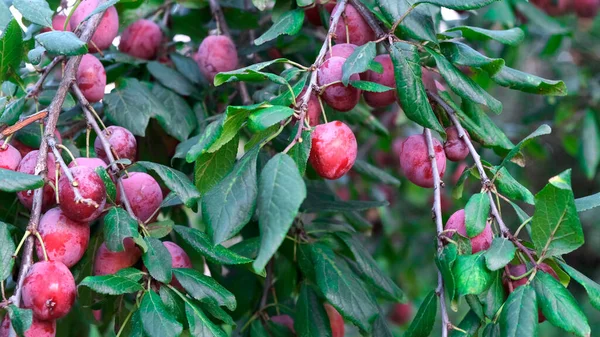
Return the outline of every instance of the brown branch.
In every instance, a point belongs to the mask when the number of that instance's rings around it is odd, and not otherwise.
[[[231,34],[226,22],[223,12],[219,4],[218,0],[209,0],[209,4],[211,9],[212,15],[216,22],[219,33],[225,35],[231,39]],[[242,98],[243,105],[250,105],[252,102],[245,82],[238,82],[238,90]]]
[[[0,134],[0,140],[4,138],[35,122],[43,119],[48,116],[48,110],[43,110],[35,114],[31,115],[11,126],[3,130]]]
[[[424,131],[424,135],[427,145],[429,159],[430,157],[434,186],[433,217],[436,223],[438,250],[438,255],[443,249],[442,237],[444,229],[443,229],[441,205],[441,189],[443,184],[440,178],[439,171],[437,165],[437,161],[433,143],[433,139],[430,130],[426,128]],[[448,337],[448,332],[452,327],[448,315],[445,299],[444,283],[441,271],[438,268],[438,285],[436,292],[440,299],[442,318],[442,337]]]
[[[53,138],[61,108],[71,85],[75,80],[75,75],[83,55],[71,57],[67,63],[64,75],[56,94],[48,108],[48,118],[44,132],[44,137],[42,137],[34,173],[41,176],[45,181],[47,172],[48,140]],[[33,262],[34,236],[29,236],[26,240],[22,257],[15,292],[11,298],[11,303],[20,306],[23,282]],[[30,219],[27,228],[30,232],[35,233],[41,216],[42,210],[43,186],[34,191],[34,196]],[[79,39],[85,42],[89,41],[99,24],[104,12],[100,12],[92,17],[86,22]],[[14,329],[11,328],[10,336],[14,336]],[[107,0],[99,1],[99,5],[103,4]]]
[[[57,65],[65,59],[65,57],[63,56],[58,56],[55,58],[44,68],[40,77],[33,87],[28,93],[26,97],[27,98],[33,98],[38,96],[41,90],[43,83],[47,77],[52,71],[55,67]]]

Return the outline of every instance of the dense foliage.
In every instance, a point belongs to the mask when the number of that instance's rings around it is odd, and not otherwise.
[[[572,335],[587,337],[600,330],[600,292],[595,221],[600,200],[596,176],[600,158],[598,41],[600,37],[599,0],[289,0],[76,0],[1,0],[0,5],[0,245],[0,336],[248,336],[252,337],[441,336],[523,337]]]

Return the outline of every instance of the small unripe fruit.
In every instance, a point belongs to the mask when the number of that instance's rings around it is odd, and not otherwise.
[[[77,291],[73,276],[69,270],[63,263],[55,261],[42,261],[33,264],[24,280],[22,291],[22,300],[24,307],[32,310],[34,317],[40,320],[55,320],[64,317],[71,309],[76,297]]]
[[[469,154],[469,149],[466,142],[461,138],[459,136],[458,130],[454,125],[445,129],[447,135],[447,139],[444,144],[444,148],[445,154],[449,160],[457,162],[465,159]],[[465,136],[469,138],[469,136],[465,131]]]
[[[92,103],[97,102],[103,99],[106,85],[106,75],[105,70],[101,62],[94,56],[90,54],[85,54],[82,58],[76,74],[76,81],[86,99]]]
[[[395,89],[380,93],[374,92],[363,91],[363,96],[367,104],[372,107],[384,107],[396,102],[396,93],[395,86],[396,88],[393,63],[389,54],[385,54],[383,55],[379,55],[375,57],[374,61],[381,63],[383,67],[383,73],[380,74],[376,72],[369,70],[365,73],[364,77],[366,81],[378,83]]]
[[[314,127],[320,123],[321,111],[321,107],[317,96],[313,90],[310,96],[308,103],[307,102],[308,108],[305,116],[309,118],[309,125]],[[300,102],[304,96],[306,88],[301,91],[301,92],[296,98],[297,103],[300,104]]]
[[[484,229],[481,233],[474,237],[470,239],[472,250],[472,254],[474,254],[481,251],[486,250],[490,247],[493,240],[493,232],[490,224],[488,222]],[[463,208],[450,216],[445,226],[445,230],[454,230],[462,236],[467,237],[466,227],[465,220],[465,212]],[[449,238],[453,234],[448,233]]]
[[[38,230],[43,240],[49,260],[61,262],[68,267],[74,266],[83,256],[88,246],[90,235],[90,228],[88,223],[75,221],[70,219],[64,215],[60,208],[53,208],[46,212],[42,217],[38,226]],[[36,247],[38,259],[45,259],[40,241],[36,241]]]
[[[105,12],[96,31],[92,37],[88,47],[91,53],[109,48],[118,33],[119,27],[119,20],[117,11],[115,7],[111,5]],[[93,10],[97,8],[99,4],[99,0],[83,0],[73,14],[69,23],[73,32],[77,27]]]
[[[217,73],[231,71],[236,69],[238,65],[238,58],[237,49],[234,43],[229,37],[221,35],[217,36],[212,35],[205,38],[200,45],[197,54],[195,55],[195,59],[201,72],[208,81],[212,84]]]
[[[119,50],[132,56],[148,60],[155,58],[156,55],[163,38],[162,32],[159,26],[151,20],[141,19],[132,24],[123,31],[119,46]]]
[[[136,158],[137,144],[135,137],[129,130],[119,126],[108,126],[104,132],[108,142],[111,146],[115,159],[128,159],[133,162]],[[100,158],[108,164],[110,164],[102,143],[99,137],[97,137],[94,143],[94,149],[98,158]]]
[[[345,8],[345,19],[342,14],[337,24],[335,31],[335,43],[351,43],[360,46],[368,42],[376,39],[375,33],[354,6],[347,4]],[[334,15],[338,9],[337,6],[333,10],[332,15]],[[347,40],[346,27],[347,25],[349,38]]]
[[[2,141],[0,141],[0,168],[9,170],[16,171],[22,158],[21,154],[16,148],[9,144],[6,144]]]
[[[113,274],[122,269],[130,267],[137,263],[142,254],[141,250],[137,247],[132,239],[126,238],[123,242],[124,246],[124,250],[120,252],[113,252],[109,250],[104,243],[101,244],[96,253],[94,264],[93,273],[95,275],[106,275]]]
[[[349,43],[343,43],[339,44],[334,44],[330,50],[326,52],[324,60],[326,60],[330,58],[335,56],[344,58],[348,58],[354,52],[357,47],[356,45]]]
[[[150,220],[150,218],[160,206],[163,200],[162,190],[161,190],[160,186],[152,176],[142,172],[129,173],[129,177],[122,179],[124,190],[133,211],[138,219],[144,222]]]
[[[324,124],[317,125],[314,130],[312,136],[312,145],[309,160],[314,169],[321,177],[332,180],[340,178],[351,169],[355,162],[357,154],[357,144],[355,136],[350,128],[345,124],[339,121],[335,121]]]
[[[28,330],[27,329],[22,337],[55,337],[56,333],[56,321],[47,321],[39,320],[33,317],[32,323]],[[0,326],[0,337],[10,337],[10,318],[8,314],[6,314]]]
[[[430,188],[434,187],[433,170],[432,172],[431,161],[428,154],[428,148],[424,135],[413,135],[404,140],[401,144],[399,151],[399,157],[401,170],[408,180],[421,187]],[[442,145],[437,139],[433,138],[433,145],[440,179],[444,175],[446,167],[446,159]]]
[[[573,8],[578,17],[583,18],[594,18],[597,14],[600,7],[600,0],[573,0]]]
[[[404,325],[410,322],[412,318],[413,314],[413,306],[409,303],[398,303],[393,306],[389,316],[391,321],[398,325]]]
[[[329,304],[325,302],[324,307],[328,316],[332,332],[332,337],[344,337],[345,331],[344,321],[343,318],[335,308]]]
[[[174,243],[168,241],[164,241],[163,244],[169,252],[171,256],[172,264],[172,268],[192,268],[191,260],[185,251],[181,247]],[[184,289],[174,275],[171,284],[180,289]]]
[[[26,156],[25,155],[19,164],[17,171],[29,174],[35,174],[35,168],[37,161],[39,150],[30,151]],[[46,183],[43,188],[42,206],[42,210],[46,210],[55,204],[56,199],[55,198],[54,190],[50,183]],[[56,164],[54,155],[52,153],[48,153],[47,162],[47,177],[48,181],[55,185]],[[34,190],[24,191],[17,192],[17,196],[22,204],[27,208],[31,210],[33,202]]]
[[[94,170],[98,167],[100,167],[107,168],[107,164],[102,160],[98,158],[92,158],[94,157],[89,158],[85,157],[78,157],[80,158],[75,158],[67,167],[72,168],[78,166],[83,166],[88,167]]]
[[[341,83],[337,83],[326,87],[322,94],[322,97],[326,103],[334,109],[342,112],[346,112],[352,110],[357,105],[360,98],[360,90],[349,85],[345,86]],[[318,83],[319,86],[323,86],[342,80],[342,68],[346,59],[333,56],[326,61],[317,69]],[[354,74],[350,76],[350,80],[360,80],[359,74]]]
[[[103,181],[97,173],[92,168],[84,166],[77,166],[70,169],[72,175],[75,183],[77,183],[77,188],[83,199],[87,199],[87,201],[77,200],[74,189],[66,175],[61,177],[58,184],[60,205],[61,209],[66,216],[73,220],[84,222],[89,222],[98,218],[103,211],[106,201],[106,189]]]
[[[270,319],[273,322],[279,325],[285,326],[287,328],[293,333],[295,334],[294,323],[294,321],[291,316],[283,314],[281,315],[271,316]]]

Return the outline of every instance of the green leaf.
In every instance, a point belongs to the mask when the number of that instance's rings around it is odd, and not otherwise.
[[[470,310],[465,316],[458,326],[458,328],[461,330],[455,329],[450,332],[450,337],[467,337],[476,336],[479,329],[481,325],[481,320],[473,310]]]
[[[482,333],[482,337],[500,337],[501,335],[500,330],[500,326],[499,324],[489,323],[485,328]]]
[[[237,81],[255,81],[264,79],[264,75],[257,72],[267,67],[277,63],[283,63],[289,61],[284,58],[280,58],[269,61],[259,63],[255,64],[242,68],[227,72],[223,72],[216,74],[214,81],[214,86],[219,86],[225,83]]]
[[[13,6],[22,14],[23,18],[31,22],[39,25],[43,27],[52,27],[52,16],[54,12],[50,8],[46,0],[13,0]]]
[[[236,300],[234,295],[229,291],[218,283],[213,278],[204,275],[200,272],[196,270],[187,268],[174,268],[173,272],[176,278],[181,284],[188,294],[194,298],[202,302],[212,302],[217,304],[220,306],[225,306],[232,311],[236,309]]]
[[[490,30],[482,28],[469,26],[458,26],[460,27],[455,27],[448,30],[445,32],[453,32],[460,31],[463,37],[470,40],[485,41],[494,40],[507,45],[514,46],[519,45],[523,41],[525,34],[521,28],[514,28],[506,30]]]
[[[549,16],[544,12],[538,8],[532,3],[525,1],[520,0],[514,2],[517,11],[525,17],[531,24],[539,27],[543,29],[544,34],[549,35],[561,35],[569,33],[569,30],[560,23],[556,19]]]
[[[14,264],[15,260],[13,257],[16,247],[13,240],[7,224],[1,221],[0,222],[0,282],[2,282],[8,278],[11,274]]]
[[[492,283],[494,274],[487,269],[483,252],[480,252],[473,255],[459,255],[453,267],[453,273],[456,279],[457,290],[459,295],[467,295],[472,294],[477,295],[487,290]]]
[[[438,298],[434,290],[427,295],[427,296],[422,303],[418,311],[406,332],[403,337],[428,337],[431,333],[436,318],[438,306]]]
[[[362,46],[357,47],[351,55],[347,58],[342,67],[342,83],[346,86],[348,85],[351,75],[356,74],[362,73],[368,70],[371,62],[376,56],[376,45],[374,41],[370,41]]]
[[[538,321],[537,298],[536,294],[532,286],[528,285],[524,285],[517,288],[510,294],[503,307],[499,318],[500,328],[500,337],[522,337],[527,336],[538,337]]]
[[[381,270],[369,251],[363,245],[360,241],[349,234],[340,232],[336,234],[345,244],[352,253],[357,264],[359,273],[366,282],[376,289],[379,290],[382,297],[395,302],[402,302],[406,301],[405,295],[399,287]]]
[[[514,199],[522,201],[532,205],[534,204],[534,197],[532,193],[524,186],[514,178],[512,176],[504,166],[498,170],[498,167],[493,167],[489,170],[495,175],[495,184],[499,191],[505,196],[511,199]]]
[[[494,2],[500,0],[416,0],[415,4],[427,3],[456,10],[463,10],[478,9],[486,6]]]
[[[9,9],[6,3],[2,1],[0,1],[0,30],[4,31],[4,30],[13,18],[12,14]]]
[[[11,72],[17,73],[20,65],[23,47],[22,31],[17,21],[13,19],[8,24],[4,30],[0,42],[0,82],[5,81],[9,76]]]
[[[102,180],[106,188],[107,200],[108,201],[112,203],[116,203],[117,191],[116,186],[111,177],[108,173],[106,169],[100,166],[95,169],[95,171],[99,176]]]
[[[384,207],[390,204],[386,201],[350,201],[328,200],[313,200],[309,198],[305,200],[302,207],[304,211],[309,213],[316,212],[336,212],[338,211],[343,212],[362,211],[367,210],[373,208]]]
[[[265,10],[268,3],[268,1],[266,0],[252,0],[253,5],[258,9],[261,11]]]
[[[332,332],[328,317],[324,307],[319,300],[316,294],[310,287],[303,283],[296,307],[296,314],[294,322],[294,327],[298,337],[332,337]]]
[[[582,122],[582,130],[580,138],[579,161],[589,181],[592,180],[596,174],[597,169],[600,162],[600,131],[596,117],[595,118],[596,113],[592,110],[588,109]]]
[[[549,183],[536,195],[535,200],[536,207],[531,224],[531,233],[532,241],[539,256],[549,257],[566,254],[575,250],[584,244],[584,238],[582,228],[575,206],[573,193],[570,186],[571,178],[571,171],[567,170],[557,176],[551,178]]]
[[[487,72],[490,76],[494,76],[496,74],[504,67],[505,63],[504,59],[490,58],[481,54],[477,51],[469,46],[460,42],[453,41],[451,42],[444,42],[440,43],[440,47],[443,54],[449,61],[455,64],[477,68],[480,68]]]
[[[259,253],[253,265],[255,271],[262,271],[284,240],[298,212],[299,208],[306,196],[306,186],[293,160],[287,154],[279,153],[270,159],[264,167],[259,177],[257,206],[259,226],[261,235],[261,243]]]
[[[491,247],[484,253],[487,268],[493,271],[498,270],[502,268],[508,264],[515,256],[516,248],[512,242],[506,238],[502,237],[498,237],[493,239]]]
[[[458,255],[458,249],[457,245],[452,243],[445,246],[443,250],[438,254],[435,261],[439,271],[441,272],[443,277],[445,286],[445,290],[451,300],[454,300],[456,295],[456,281],[452,269]]]
[[[100,4],[84,18],[81,22],[87,21],[89,19],[94,15],[105,11],[110,7],[113,6],[119,2],[119,0],[109,0]],[[125,1],[124,1],[122,2],[127,2]]]
[[[146,273],[142,271],[135,268],[129,267],[130,268],[125,268],[118,271],[113,275],[115,275],[121,277],[127,278],[136,282],[140,280]]]
[[[465,207],[465,224],[468,237],[474,237],[482,233],[485,229],[490,210],[490,200],[487,193],[477,193],[470,198]]]
[[[163,283],[167,283],[171,282],[172,276],[172,258],[170,253],[161,241],[155,238],[147,237],[143,239],[146,241],[148,248],[146,252],[142,256],[144,264],[153,278]]]
[[[183,75],[177,71],[162,64],[156,61],[152,61],[147,64],[147,68],[151,75],[157,79],[161,84],[177,93],[181,95],[188,96],[197,91],[196,90],[195,86]]]
[[[183,329],[182,326],[168,310],[162,302],[160,297],[154,291],[150,290],[145,295],[142,300],[139,310],[144,332],[150,337],[176,337],[180,335]]]
[[[414,8],[403,20],[399,27],[403,35],[419,40],[424,40],[437,43],[436,32],[433,19],[433,14],[439,9],[429,5],[421,5]],[[390,22],[395,22],[405,14],[417,2],[414,0],[377,0],[378,7],[380,7],[385,18]]]
[[[117,88],[113,89],[109,94],[105,95],[103,100],[105,107],[105,111],[110,121],[129,130],[134,134],[143,137],[150,118],[156,114],[163,115],[167,113],[163,105],[147,87],[135,78],[125,78],[119,79]]]
[[[98,293],[108,295],[121,295],[145,290],[139,283],[128,278],[112,275],[103,275],[101,276],[88,276],[81,281],[78,287],[85,286]]]
[[[565,83],[562,81],[549,80],[530,74],[508,67],[504,67],[492,78],[497,84],[511,89],[533,94],[536,94],[550,96],[566,96],[568,92]]]
[[[279,17],[279,19],[262,35],[258,38],[254,40],[254,45],[260,45],[266,42],[274,39],[281,35],[287,34],[288,35],[294,35],[298,33],[302,27],[304,20],[304,10],[300,9],[295,9],[297,10],[288,11]]]
[[[372,114],[366,106],[362,105],[357,105],[354,109],[348,112],[338,115],[342,121],[347,121],[351,125],[364,126],[368,130],[380,136],[385,137],[389,137],[389,132],[387,128]]]
[[[35,36],[36,41],[46,49],[48,53],[60,55],[73,56],[82,55],[88,52],[87,44],[78,38],[74,33],[67,31],[52,31],[44,33]]]
[[[185,318],[185,303],[181,297],[173,290],[167,286],[161,286],[159,290],[159,295],[162,301],[165,305],[170,313],[175,317],[178,322],[184,322]]]
[[[499,114],[502,110],[502,103],[489,94],[470,78],[463,74],[460,70],[455,67],[443,56],[432,49],[425,46],[425,50],[431,55],[432,55],[442,76],[448,85],[457,95],[466,100],[472,101],[476,103],[484,105],[490,108],[494,112]]]
[[[394,90],[394,88],[383,85],[378,83],[366,81],[356,80],[352,80],[354,81],[350,81],[350,85],[358,89],[370,92],[378,92],[376,93],[386,92],[392,90]]]
[[[208,261],[215,263],[227,265],[231,265],[246,264],[252,262],[252,260],[234,253],[230,250],[222,246],[213,246],[208,236],[204,233],[196,229],[176,225],[174,228],[175,232],[189,245],[198,253],[205,257]]]
[[[420,59],[417,48],[412,45],[398,42],[392,45],[390,54],[394,67],[394,73],[396,81],[396,88],[399,102],[407,117],[411,120],[424,127],[432,129],[441,133],[446,134],[443,128],[440,124],[429,103],[427,95],[422,81],[422,77]]]
[[[107,247],[110,251],[117,252],[122,252],[125,248],[123,244],[123,239],[130,238],[139,237],[138,226],[137,221],[130,216],[123,208],[117,207],[112,207],[108,212],[104,218],[104,239]]]
[[[533,281],[533,286],[535,290],[540,309],[549,322],[553,325],[581,337],[590,337],[591,330],[585,315],[582,311],[573,295],[559,282],[550,275],[543,272],[538,272]]]
[[[0,124],[11,125],[17,122],[23,111],[25,104],[25,98],[23,97],[9,103],[5,108],[4,111],[0,117]]]
[[[397,187],[401,184],[400,180],[383,170],[365,161],[358,159],[355,163],[352,168],[362,175],[369,178],[374,181],[393,186]]]
[[[219,306],[213,303],[209,302],[206,302],[201,304],[201,308],[208,312],[210,314],[217,319],[228,325],[232,325],[232,326],[236,324],[232,317],[223,309]]]
[[[600,285],[589,278],[575,269],[563,262],[559,261],[559,263],[563,270],[573,279],[582,286],[584,287],[587,292],[588,296],[593,307],[600,311]]]
[[[260,109],[250,114],[248,118],[249,122],[248,127],[254,132],[263,131],[272,126],[288,118],[294,114],[294,110],[289,107],[285,106],[279,106],[275,105]]]
[[[190,81],[196,84],[200,84],[204,82],[198,66],[196,62],[192,58],[181,55],[177,53],[172,53],[168,55],[173,62],[178,72],[185,77]]]
[[[135,162],[149,170],[154,171],[161,179],[166,186],[174,193],[179,196],[186,206],[191,208],[195,206],[200,196],[194,185],[187,176],[183,173],[170,167],[151,162],[143,161]]]
[[[0,185],[0,190],[6,192],[15,192],[33,190],[41,187],[45,184],[41,176],[28,174],[10,170],[0,168],[0,181],[3,181]]]
[[[485,292],[479,295],[478,297],[483,307],[484,313],[487,317],[495,317],[499,310],[501,309],[506,297],[501,272],[495,272],[494,280],[492,284],[489,289]]]
[[[31,309],[22,309],[18,307],[13,304],[11,304],[6,307],[8,311],[8,315],[10,316],[11,323],[14,330],[19,336],[24,336],[26,331],[31,327],[33,320],[33,315]],[[11,334],[8,331],[7,336]]]
[[[302,142],[297,143],[289,150],[288,154],[294,161],[301,175],[304,175],[308,159],[309,158],[312,145],[311,136],[312,131],[308,130],[303,130],[301,136]]]
[[[358,279],[354,275],[344,260],[336,256],[334,252],[328,247],[321,244],[313,244],[309,248],[317,286],[319,290],[331,305],[341,313],[343,317],[349,320],[361,329],[366,331],[370,329],[370,322],[375,318],[378,313],[377,303],[363,283]]]
[[[257,194],[257,182],[256,165],[259,148],[258,147],[246,153],[238,162],[230,173],[219,183],[204,195],[202,199],[202,218],[215,245],[220,243],[228,239],[238,233],[248,222],[251,218],[255,210]]]
[[[251,113],[260,109],[270,106],[268,103],[260,103],[249,106],[228,106],[221,123],[217,125],[213,135],[210,135],[210,137],[206,144],[205,151],[210,152],[214,152],[227,143],[237,135]]]
[[[237,137],[213,153],[204,153],[196,160],[194,172],[195,185],[201,195],[209,191],[229,173],[235,162],[238,150],[239,141]]]
[[[597,193],[592,195],[575,199],[575,202],[576,208],[578,212],[582,212],[590,210],[599,206],[600,206],[600,193]]]
[[[157,84],[152,88],[152,93],[163,103],[165,110],[159,109],[156,115],[156,118],[165,131],[170,135],[180,141],[185,141],[196,128],[197,124],[196,116],[188,104],[182,97],[171,91]]]
[[[190,163],[194,162],[199,156],[207,152],[206,150],[212,145],[218,136],[219,129],[223,121],[223,116],[219,116],[215,121],[211,123],[205,128],[200,136],[194,137],[192,139],[196,138],[195,144],[190,145],[185,156],[187,162]],[[210,152],[212,153],[217,150]]]
[[[552,129],[546,124],[542,124],[532,133],[519,142],[505,157],[502,162],[499,166],[503,167],[513,158],[520,152],[523,147],[533,139],[540,136],[550,134]]]
[[[202,310],[195,305],[186,300],[185,307],[185,311],[186,315],[189,325],[189,331],[191,336],[222,337],[227,337],[227,334],[216,324],[211,321]]]

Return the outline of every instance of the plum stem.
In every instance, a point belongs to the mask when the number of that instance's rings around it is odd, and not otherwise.
[[[34,173],[41,176],[45,181],[47,174],[48,139],[52,139],[56,128],[61,108],[69,91],[70,86],[75,82],[75,75],[82,57],[82,55],[70,57],[66,65],[65,72],[55,95],[47,110],[48,116],[44,133],[44,137],[42,137]],[[13,304],[20,306],[22,291],[24,280],[33,262],[33,256],[34,240],[32,236],[26,238],[24,246],[24,252],[22,256],[20,269],[18,275],[16,288],[11,300]],[[43,186],[35,190],[31,214],[28,225],[28,229],[35,231],[41,218],[43,198]],[[101,11],[85,22],[79,38],[86,43],[90,40],[97,28],[104,13]],[[41,87],[44,78],[40,78],[33,89]],[[14,330],[11,326],[9,336],[12,337],[17,336]],[[51,64],[57,65],[59,57],[53,60]],[[107,0],[101,0],[98,5],[104,4]],[[47,69],[42,76],[50,71]]]

